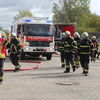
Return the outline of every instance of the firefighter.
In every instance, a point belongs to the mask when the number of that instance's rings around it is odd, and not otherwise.
[[[66,33],[66,37],[64,38],[62,46],[64,47],[64,57],[66,65],[66,71],[65,69],[64,73],[69,73],[70,71],[70,64],[72,67],[74,73],[75,71],[75,65],[73,59],[73,52],[75,47],[76,49],[76,45],[74,39],[73,39],[69,36],[72,34],[68,31],[64,32]]]
[[[80,45],[77,47],[79,47],[80,55],[80,61],[83,71],[83,73],[86,77],[88,75],[89,67],[89,59],[91,50],[93,47],[92,43],[90,39],[87,37],[89,36],[87,32],[83,32],[82,36],[82,40],[80,41]]]
[[[77,48],[74,54],[74,57],[75,65],[78,69],[79,67],[80,60],[79,57],[79,50]],[[74,39],[76,42],[77,47],[79,45],[81,40],[80,37],[79,33],[77,32],[75,32],[74,35]]]
[[[5,33],[3,32],[4,33],[0,32],[0,85],[3,81],[3,72],[4,60],[6,53],[5,40]]]
[[[18,61],[20,56],[21,50],[21,46],[19,41],[16,37],[16,33],[12,33],[12,37],[10,41],[7,45],[8,51],[9,56],[10,54],[10,59],[12,63],[15,67],[15,68],[14,72],[18,72],[19,71],[21,66]]]
[[[65,33],[62,34],[62,38],[59,42],[58,40],[57,42],[56,46],[57,44],[57,49],[60,53],[61,63],[61,68],[65,67],[64,56],[64,47],[61,45],[63,45],[63,41],[65,37]]]
[[[93,44],[93,48],[91,54],[91,61],[94,61],[95,63],[97,53],[98,51],[98,43],[96,39],[96,36],[92,36],[92,39],[91,40]]]

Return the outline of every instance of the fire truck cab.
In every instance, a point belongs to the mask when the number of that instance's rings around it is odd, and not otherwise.
[[[76,29],[75,24],[69,23],[71,24],[64,24],[60,23],[56,23],[54,24],[55,32],[55,42],[57,40],[61,40],[62,36],[62,33],[68,31],[70,31],[71,35],[72,38],[74,35],[75,29],[75,27]]]
[[[42,56],[44,56],[48,59],[46,60],[51,60],[52,56],[52,55],[54,52],[54,32],[53,28],[54,28],[52,23],[49,19],[48,21],[48,18],[36,17],[25,17],[23,18],[22,18],[15,22],[14,23],[11,28],[11,33],[15,32],[20,41],[23,45],[21,56],[23,58],[27,55],[34,56],[36,57],[37,55],[37,57],[41,55]]]

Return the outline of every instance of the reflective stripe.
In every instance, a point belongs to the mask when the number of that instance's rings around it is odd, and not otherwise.
[[[64,64],[66,63],[62,62],[60,63]]]
[[[81,63],[79,62],[75,62],[76,65],[79,65]]]
[[[93,51],[98,49],[95,49],[97,48],[91,50],[93,50]]]
[[[20,65],[16,66],[14,67],[16,68],[20,68]]]
[[[70,68],[70,66],[68,65],[66,65],[66,68]]]
[[[90,52],[80,52],[80,54],[90,54]]]
[[[58,48],[62,48],[64,47],[60,47]]]
[[[0,79],[3,79],[3,76],[0,76]]]
[[[84,68],[83,67],[83,71],[88,72],[88,70]]]
[[[70,45],[63,45],[66,47],[70,47]]]
[[[80,47],[89,47],[91,46],[80,45]]]

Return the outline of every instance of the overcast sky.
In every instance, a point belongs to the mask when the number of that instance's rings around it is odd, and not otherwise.
[[[50,17],[52,16],[52,11],[53,3],[57,1],[58,0],[0,0],[0,26],[2,26],[2,27],[7,29],[10,28],[11,25],[13,20],[13,16],[15,16],[18,12],[18,10],[27,9],[31,11],[33,15],[38,16],[39,18],[39,16],[43,17],[43,16],[47,17],[51,16]],[[91,4],[90,8],[92,12],[97,14],[100,15],[100,0],[91,0]]]

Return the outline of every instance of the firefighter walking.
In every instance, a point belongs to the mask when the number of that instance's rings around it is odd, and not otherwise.
[[[11,34],[13,35],[11,41],[7,44],[8,52],[10,56],[10,59],[12,63],[15,67],[15,68],[14,72],[18,72],[20,69],[21,65],[19,63],[19,59],[21,50],[21,46],[19,41],[16,37],[16,33]]]
[[[61,68],[65,67],[64,54],[64,49],[63,45],[64,43],[65,33],[63,33],[62,38],[59,42],[58,40],[56,46],[57,46],[57,50],[60,52],[61,64]]]
[[[83,71],[83,73],[86,77],[88,75],[89,67],[89,59],[91,50],[93,46],[91,40],[89,40],[88,36],[89,36],[87,32],[83,32],[82,37],[82,41],[81,39],[79,47],[80,55],[80,61]]]
[[[91,61],[94,61],[95,63],[97,52],[98,54],[98,43],[96,39],[96,36],[92,36],[92,39],[91,40],[93,44],[93,48],[91,54]]]
[[[76,49],[76,45],[74,40],[70,37],[71,33],[68,31],[65,32],[66,36],[63,41],[62,47],[64,48],[64,57],[66,65],[66,71],[65,69],[64,73],[69,73],[70,71],[70,65],[71,65],[74,73],[75,69],[75,66],[73,58],[73,52],[75,47]]]
[[[74,59],[75,65],[78,69],[79,67],[80,61],[79,52],[78,48],[77,48],[74,54]],[[79,33],[77,32],[75,32],[74,35],[74,39],[76,42],[77,47],[79,45],[81,40],[80,37]]]

